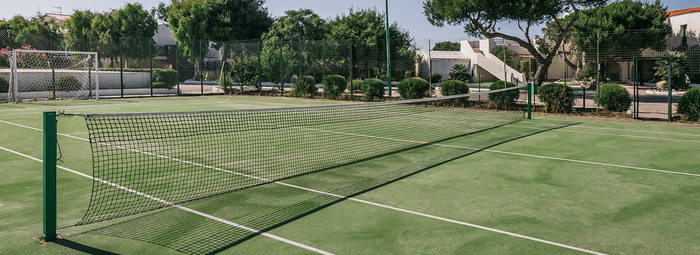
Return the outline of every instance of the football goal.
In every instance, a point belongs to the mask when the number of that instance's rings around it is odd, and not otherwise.
[[[0,89],[0,97],[9,102],[19,102],[25,100],[55,100],[78,99],[99,99],[98,53],[94,52],[56,51],[32,50],[14,50],[8,52],[9,70],[5,69],[8,74],[7,89]]]

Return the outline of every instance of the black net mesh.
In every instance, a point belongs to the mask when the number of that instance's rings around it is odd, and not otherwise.
[[[95,183],[89,209],[78,225],[87,224],[152,210],[170,205],[226,193],[280,180],[335,168],[433,144],[521,120],[523,116],[523,107],[511,106],[511,111],[494,111],[486,109],[488,102],[473,101],[479,98],[486,99],[500,94],[518,92],[523,86],[492,91],[487,95],[462,95],[446,97],[372,103],[294,108],[198,112],[85,115],[92,145]],[[467,103],[459,99],[472,98]],[[331,190],[348,185],[344,183]]]

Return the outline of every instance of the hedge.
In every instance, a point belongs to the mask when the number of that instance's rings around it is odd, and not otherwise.
[[[323,94],[325,98],[334,99],[339,98],[341,94],[346,90],[347,80],[343,76],[337,75],[326,75],[323,80],[324,90]]]
[[[318,89],[315,84],[315,79],[311,76],[305,75],[294,79],[292,83],[292,90],[289,94],[292,96],[301,97],[312,97],[316,93]]]
[[[442,96],[447,96],[463,94],[467,94],[471,91],[466,83],[458,80],[450,80],[440,84],[441,92]],[[459,98],[451,100],[453,105],[460,105],[465,106],[468,100],[468,97]]]
[[[7,80],[2,76],[0,76],[0,93],[8,93],[9,88],[9,84]]]
[[[679,102],[677,110],[678,113],[685,116],[689,120],[693,121],[697,121],[700,117],[700,88],[695,87],[689,90],[684,93]]]
[[[517,99],[519,95],[519,90],[515,89],[497,93],[489,93],[488,96],[490,102],[492,106],[498,109],[508,109],[514,106]],[[491,91],[511,87],[515,87],[516,85],[510,82],[507,83],[503,81],[497,81],[490,85],[489,88]]]
[[[429,90],[430,90],[431,86],[426,80],[419,78],[410,78],[404,80],[397,84],[398,93],[405,99],[415,99],[424,97]]]
[[[150,87],[157,88],[163,88],[172,89],[177,84],[178,74],[177,70],[159,69],[153,69],[153,82]]]
[[[49,88],[53,91],[74,91],[81,90],[83,86],[83,84],[79,79],[74,76],[73,76],[67,75],[69,76],[64,76],[60,77],[56,80],[54,82]]]
[[[545,103],[545,112],[566,113],[570,113],[573,111],[574,107],[573,108],[575,98],[574,97],[572,88],[566,85],[559,83],[549,83],[551,84],[546,84],[540,87],[538,93],[539,99]]]
[[[371,79],[366,79],[362,81],[361,86],[362,93],[364,94],[366,100],[371,101],[379,100],[383,98],[385,91],[385,84],[382,80],[374,78],[369,78]]]
[[[622,112],[627,111],[631,105],[631,101],[629,92],[623,87],[618,84],[602,84],[598,89],[594,98],[594,101],[599,105],[611,111]]]

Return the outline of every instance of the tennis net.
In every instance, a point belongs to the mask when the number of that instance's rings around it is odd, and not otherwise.
[[[492,91],[462,95],[421,99],[308,107],[217,111],[115,114],[85,114],[92,150],[94,183],[89,208],[78,226],[135,214],[168,206],[164,201],[176,204],[230,192],[298,176],[331,169],[414,149],[460,137],[522,120],[524,116],[524,108],[514,104],[522,86]],[[504,93],[516,94],[508,110],[492,110],[489,106]],[[120,186],[106,185],[106,181]]]

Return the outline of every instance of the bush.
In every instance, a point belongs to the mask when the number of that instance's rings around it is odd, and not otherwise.
[[[597,78],[596,77],[596,70],[591,66],[587,66],[583,68],[583,80],[586,81],[592,78],[593,79]]]
[[[9,84],[7,80],[2,76],[0,76],[0,93],[8,93],[9,88]]]
[[[361,89],[367,101],[372,101],[382,99],[384,95],[385,91],[385,85],[384,81],[374,78],[366,79],[362,81],[361,85]]]
[[[693,121],[697,121],[700,117],[700,88],[693,88],[689,90],[682,96],[678,105],[677,112],[682,115],[683,115],[689,120]]]
[[[550,83],[540,87],[538,93],[539,99],[545,103],[545,112],[565,113],[569,113],[573,111],[574,100],[573,89],[566,85],[559,83]]]
[[[432,73],[430,76],[430,82],[433,83],[437,83],[441,82],[443,75],[439,73]]]
[[[314,95],[318,89],[315,84],[315,80],[312,76],[305,75],[295,78],[292,82],[292,90],[290,93],[291,96],[304,97],[309,97]]]
[[[83,86],[82,82],[77,78],[74,76],[67,75],[69,76],[64,76],[60,77],[56,80],[54,82],[50,87],[51,91],[72,91],[81,90]]]
[[[250,58],[246,57],[246,58],[239,59],[231,63],[231,68],[230,77],[236,82],[240,83],[242,93],[244,91],[244,87],[249,86],[255,87],[259,91],[261,91],[259,80],[259,66],[257,58]],[[311,84],[315,87],[315,83]]]
[[[629,93],[626,89],[618,84],[602,84],[598,89],[594,98],[594,101],[599,105],[611,111],[622,112],[627,111],[631,105],[631,101]]]
[[[352,93],[354,91],[361,90],[361,85],[363,81],[364,80],[358,79],[353,79],[355,80],[348,81],[347,84],[346,88]]]
[[[470,82],[472,81],[472,77],[469,73],[468,71],[468,67],[462,64],[457,64],[452,67],[452,68],[448,75],[449,75],[449,80],[455,80],[465,82]]]
[[[424,97],[429,90],[430,92],[431,86],[426,80],[419,78],[410,78],[404,80],[397,84],[398,93],[405,99],[415,99]]]
[[[690,83],[695,84],[700,84],[700,73],[695,73],[697,74],[690,74],[688,75],[690,80]]]
[[[442,96],[447,96],[463,94],[467,94],[470,92],[469,88],[467,84],[461,81],[457,80],[450,80],[440,84]],[[460,105],[464,106],[468,100],[468,96],[463,98],[455,99],[451,100],[453,105]]]
[[[171,89],[177,84],[178,74],[177,70],[157,69],[153,69],[153,81],[150,87],[155,88],[164,88]]]
[[[519,95],[519,90],[511,90],[498,93],[492,93],[488,94],[489,100],[494,107],[498,109],[506,109],[510,108],[515,105],[515,102]],[[504,88],[517,86],[513,83],[501,81],[497,81],[490,85],[489,88],[491,91]]]
[[[339,75],[328,75],[323,78],[324,92],[324,98],[335,99],[339,98],[341,94],[346,90],[347,80],[343,77]]]
[[[405,71],[404,75],[404,79],[414,78],[415,76],[415,71],[411,70],[407,71]]]
[[[686,90],[689,88],[688,84],[686,80],[686,68],[685,63],[687,60],[687,55],[681,52],[671,51],[664,54],[662,59],[656,62],[653,68],[655,72],[654,75],[661,81],[668,81],[668,67],[670,62],[671,70],[671,85],[672,89],[677,90]]]

